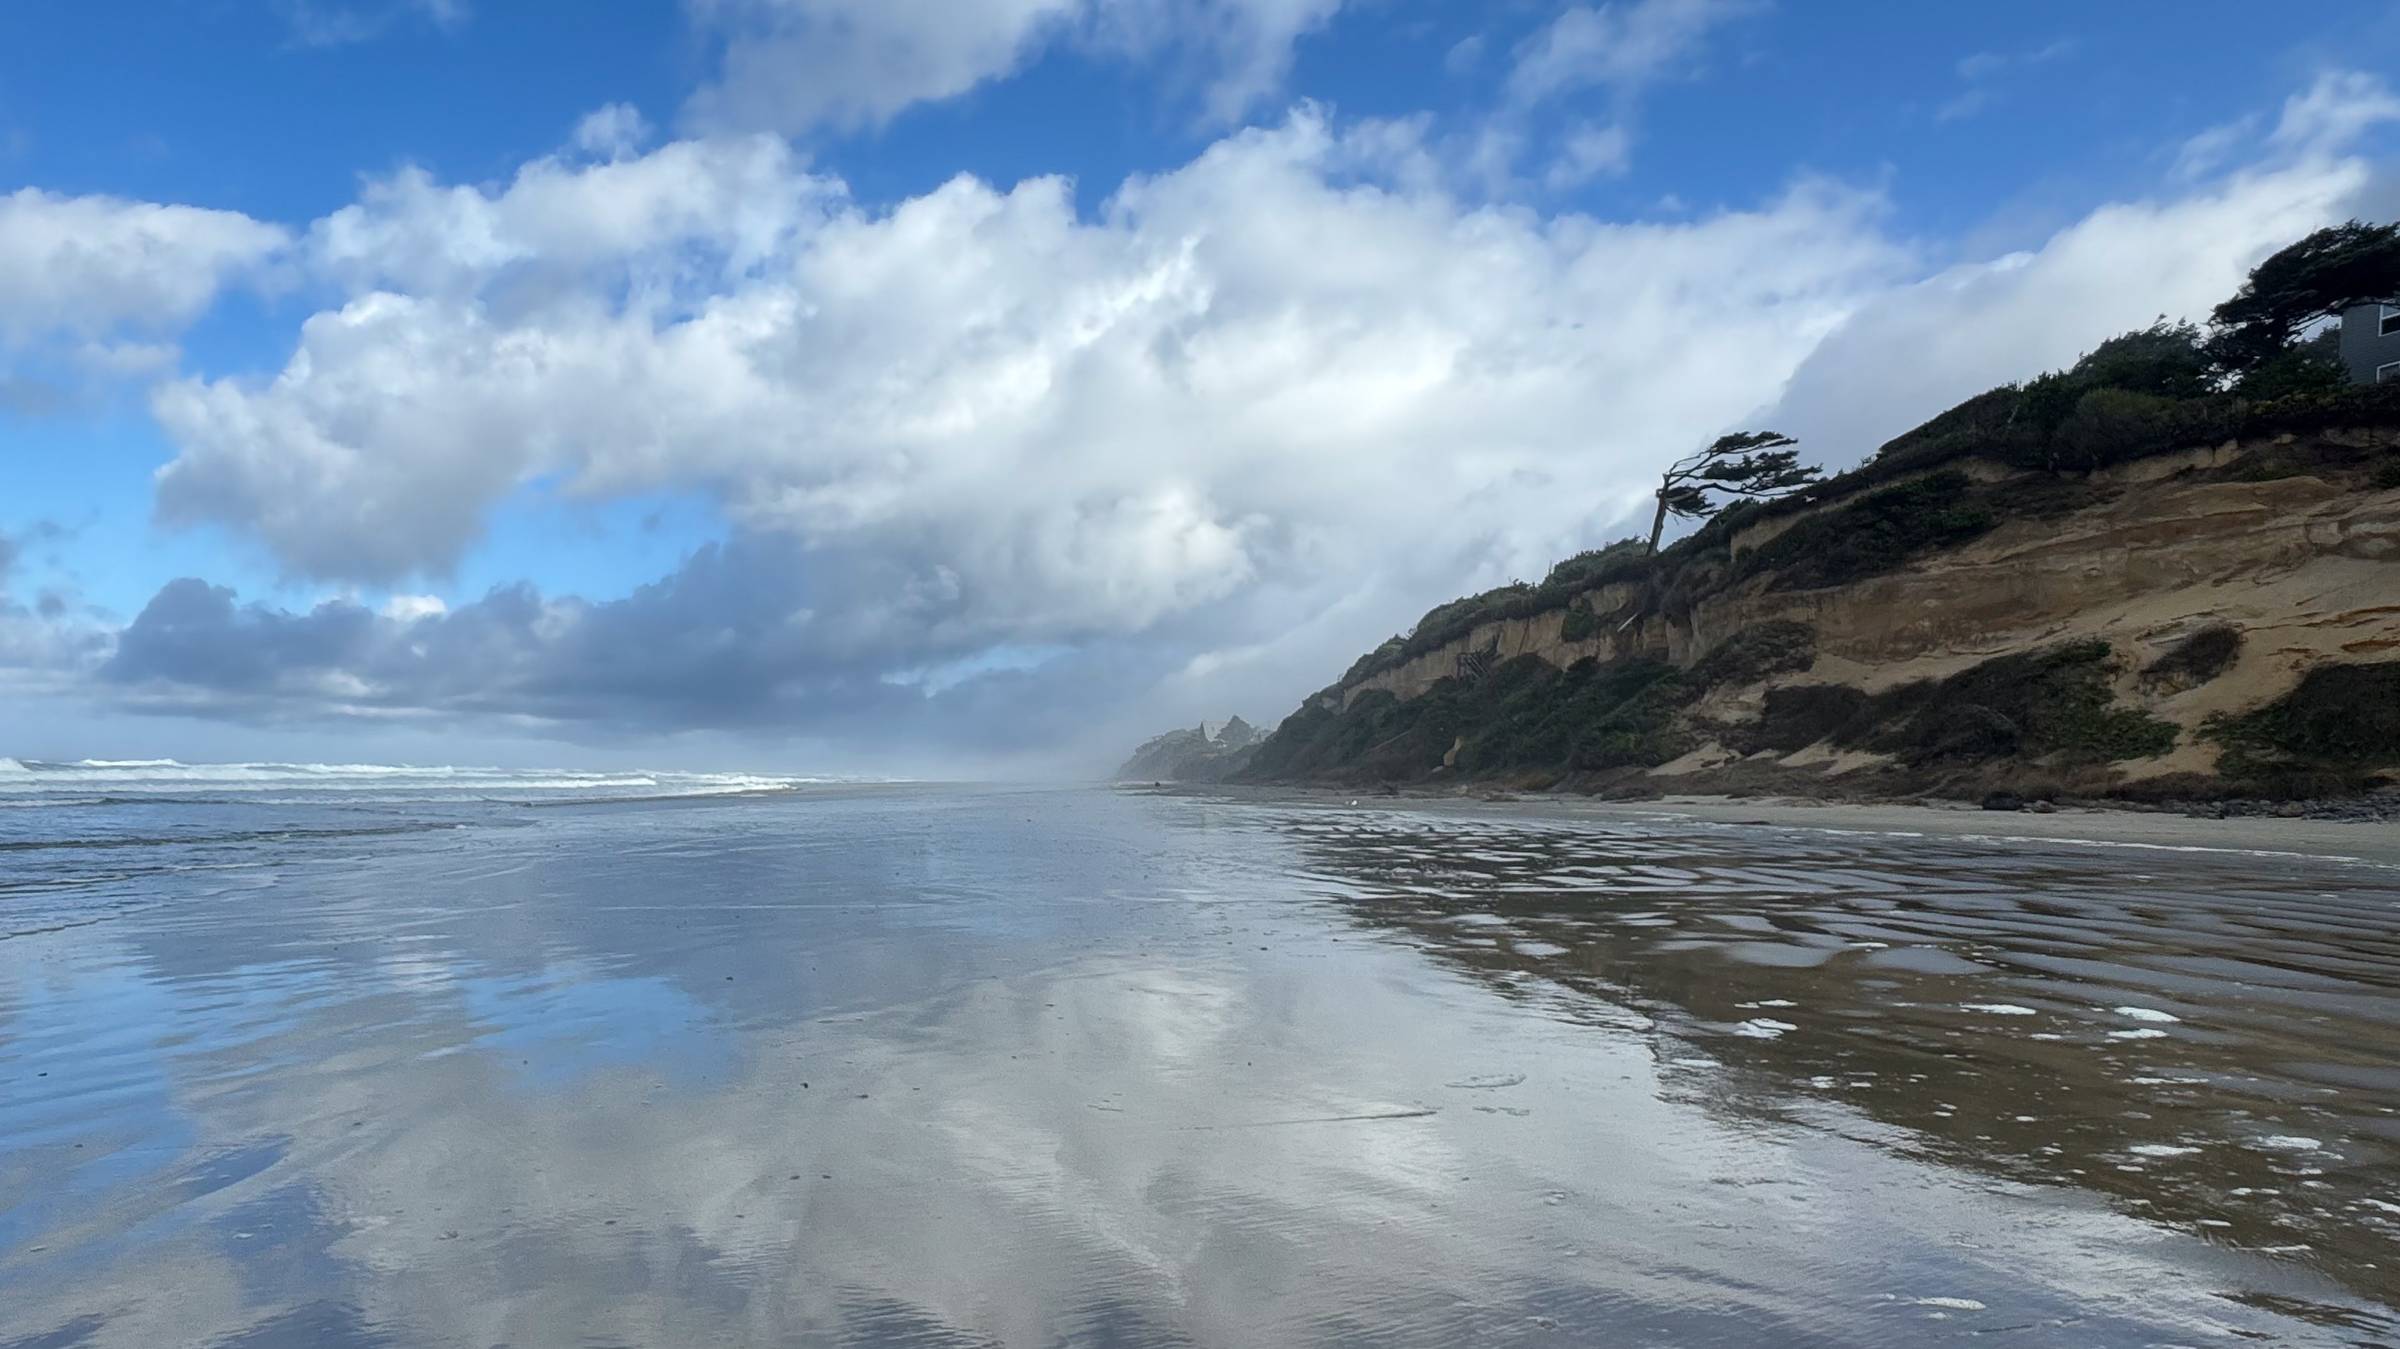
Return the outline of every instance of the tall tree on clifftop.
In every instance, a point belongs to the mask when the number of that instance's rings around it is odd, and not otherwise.
[[[1656,494],[1657,508],[1649,538],[1649,551],[1655,554],[1667,517],[1706,518],[1729,503],[1718,498],[1769,499],[1783,496],[1818,481],[1819,469],[1797,463],[1796,440],[1780,433],[1763,431],[1732,433],[1674,463],[1665,472]]]
[[[2371,225],[2356,220],[2319,230],[2273,254],[2252,271],[2239,293],[2213,310],[2208,350],[2226,371],[2239,375],[2257,368],[2291,348],[2307,327],[2359,304],[2400,302],[2400,224]]]

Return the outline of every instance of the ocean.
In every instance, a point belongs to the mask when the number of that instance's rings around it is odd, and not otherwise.
[[[2400,871],[2356,862],[1755,825],[1523,806],[671,774],[0,760],[0,1345],[1928,1345],[2370,1344],[2400,1339]]]

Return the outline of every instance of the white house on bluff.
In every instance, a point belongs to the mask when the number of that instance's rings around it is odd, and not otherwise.
[[[2340,355],[2353,383],[2372,384],[2400,380],[2400,304],[2367,304],[2353,307],[2343,312],[2340,333]]]

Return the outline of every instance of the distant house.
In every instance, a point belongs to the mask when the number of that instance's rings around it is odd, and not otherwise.
[[[2343,313],[2340,334],[2340,355],[2353,383],[2373,384],[2400,380],[2400,305],[2371,304],[2352,307]]]

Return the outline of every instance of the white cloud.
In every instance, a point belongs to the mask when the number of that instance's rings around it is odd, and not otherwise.
[[[1862,304],[1804,363],[1771,420],[1838,464],[1851,463],[1906,428],[1984,389],[2070,364],[2100,341],[2160,317],[2204,319],[2267,254],[2318,227],[2345,217],[2372,179],[2363,162],[2320,155],[2246,172],[2171,199],[2105,205],[2028,251],[1954,266]]]
[[[1276,96],[1284,86],[1298,41],[1333,21],[1344,0],[1087,0],[1092,44],[1100,51],[1142,61],[1165,61],[1182,67],[1184,81],[1198,86],[1205,119],[1213,125],[1231,125]]]
[[[849,127],[878,125],[915,103],[952,98],[1017,70],[1050,35],[1075,19],[1083,0],[1000,0],[960,7],[941,0],[701,0],[693,5],[697,18],[728,33],[718,81],[693,98],[691,113],[704,126],[806,131],[821,125]]]
[[[1455,77],[1470,74],[1481,66],[1484,60],[1487,40],[1483,34],[1471,34],[1452,45],[1445,53],[1444,64],[1445,72]]]
[[[2273,148],[2290,153],[2317,154],[2336,152],[2372,128],[2400,120],[2400,98],[2377,76],[2355,71],[2338,71],[2322,74],[2308,89],[2288,99],[2269,142]]]
[[[1989,89],[1978,87],[1968,89],[1941,104],[1935,111],[1935,121],[1945,123],[1970,117],[1983,110],[1992,101]]]
[[[2009,64],[2010,58],[2005,54],[1988,51],[1978,51],[1960,59],[1955,69],[1962,80],[1976,81],[1997,73]]]
[[[1475,575],[1531,574],[1619,513],[1657,455],[1767,402],[1814,341],[1900,259],[1873,231],[1874,197],[1807,183],[1758,209],[1666,227],[1465,206],[1431,186],[1349,186],[1362,165],[1406,159],[1406,129],[1380,124],[1353,140],[1314,113],[1223,141],[1177,173],[1127,183],[1097,219],[1078,218],[1065,183],[1039,179],[1006,191],[966,178],[882,214],[858,210],[789,160],[770,172],[718,143],[680,143],[622,163],[542,166],[502,191],[380,184],[319,255],[363,288],[354,300],[309,319],[289,364],[269,382],[180,380],[159,391],[155,409],[181,451],[158,479],[162,515],[251,530],[299,573],[383,584],[451,565],[497,502],[534,474],[589,495],[704,490],[746,531],[783,535],[878,582],[853,593],[821,575],[809,620],[830,630],[922,621],[924,643],[1104,639],[1169,628],[1194,649],[1248,642],[1308,621],[1358,588],[1392,585],[1411,603]],[[591,234],[570,234],[562,287],[511,284],[556,198],[628,222],[612,273]],[[710,210],[662,211],[649,202],[658,180],[715,184],[660,167],[732,162],[762,221],[727,232]],[[675,307],[644,304],[622,277],[768,240],[744,268],[702,267],[711,288]]]
[[[63,594],[44,588],[27,603],[23,562],[35,546],[52,546],[68,532],[52,522],[38,522],[16,533],[0,531],[0,694],[61,691],[89,672],[108,653],[111,637],[84,615],[72,612]]]
[[[1583,123],[1567,134],[1546,176],[1546,184],[1556,191],[1574,187],[1598,177],[1623,174],[1630,166],[1631,136],[1622,125],[1598,126]]]
[[[404,624],[411,624],[421,619],[445,615],[449,610],[445,601],[438,596],[399,594],[388,598],[378,611],[382,617]]]
[[[463,26],[472,13],[466,0],[277,0],[276,6],[284,18],[295,41],[304,46],[330,48],[377,38],[401,20],[414,17],[447,32]]]
[[[638,109],[627,103],[610,103],[588,114],[579,121],[572,138],[574,147],[588,154],[604,158],[622,158],[631,155],[652,138],[653,130]]]
[[[2178,146],[2170,177],[2180,182],[2190,182],[2213,174],[2246,149],[2256,136],[2260,120],[2255,113],[2192,135]]]
[[[1603,5],[1572,4],[1517,45],[1502,89],[1500,105],[1452,154],[1463,177],[1498,198],[1519,187],[1517,165],[1536,141],[1533,125],[1538,107],[1598,90],[1610,112],[1605,123],[1581,116],[1570,119],[1539,175],[1540,185],[1555,193],[1573,188],[1599,177],[1619,175],[1631,167],[1635,125],[1643,92],[1689,63],[1709,31],[1758,7],[1754,0],[1624,0]]]
[[[1509,98],[1520,107],[1594,87],[1631,91],[1662,77],[1688,58],[1711,28],[1757,7],[1749,0],[1626,0],[1622,3],[1569,5],[1559,16],[1520,45],[1506,84]]]
[[[2073,39],[2060,39],[2035,49],[2017,52],[1978,51],[1960,59],[1956,65],[1957,76],[1967,87],[1937,107],[1934,114],[1936,122],[1945,123],[1974,116],[1992,105],[1997,97],[1994,86],[1999,77],[2010,71],[2042,66],[2072,54],[2078,46]]]
[[[1194,87],[1208,121],[1229,125],[1281,90],[1297,40],[1331,21],[1343,0],[984,0],[969,6],[942,0],[689,0],[697,22],[723,39],[722,68],[686,109],[694,124],[708,130],[766,129],[789,133],[878,126],[915,104],[953,98],[1014,74],[1054,47],[1065,43],[1096,56],[1169,66]]]
[[[573,276],[598,266],[620,271],[631,258],[651,264],[637,280],[672,294],[685,283],[715,284],[782,251],[787,233],[818,215],[839,186],[804,174],[789,144],[769,136],[675,142],[637,157],[617,145],[601,164],[550,156],[529,163],[500,191],[438,183],[421,169],[409,168],[369,183],[359,201],[314,223],[305,240],[305,256],[320,271],[359,291],[382,287],[421,292],[473,291],[515,271]],[[614,110],[604,109],[578,127],[577,142],[589,150],[591,137],[628,135],[631,129]],[[701,249],[712,272],[693,277],[691,247]]]
[[[2321,73],[2308,87],[2288,97],[2270,126],[2259,112],[2248,113],[2188,137],[2176,150],[2170,177],[2185,182],[2201,179],[2247,157],[2257,167],[2341,156],[2373,129],[2400,121],[2400,98],[2380,78],[2360,72],[2335,70]]]
[[[287,241],[286,231],[233,212],[137,202],[102,196],[62,196],[29,187],[0,197],[0,350],[60,336],[98,343],[124,332],[174,333],[208,307],[229,281],[266,263]]]
[[[541,715],[571,718],[599,695],[566,678],[627,633],[677,633],[661,645],[719,671],[756,717],[806,705],[815,679],[882,688],[878,676],[976,668],[990,651],[1068,650],[1078,709],[1149,686],[1166,689],[1172,713],[1273,709],[1437,598],[1542,570],[1619,527],[1660,459],[1730,426],[1772,422],[1838,464],[1968,393],[2065,362],[2112,332],[2214,304],[2264,252],[2354,208],[2371,175],[2336,148],[2384,98],[2379,84],[2340,81],[2301,96],[2247,170],[2157,199],[2104,205],[2032,251],[1925,272],[1913,252],[1884,236],[1877,195],[1807,180],[1751,210],[1639,225],[1465,201],[1446,191],[1425,120],[1338,124],[1317,110],[1223,139],[1177,171],[1127,182],[1093,215],[1056,179],[1001,188],[966,176],[886,210],[867,210],[771,137],[677,141],[637,155],[604,137],[482,189],[399,173],[310,230],[302,254],[345,298],[311,318],[272,379],[175,380],[153,403],[179,454],[157,480],[161,516],[246,530],[302,576],[386,586],[446,570],[475,544],[491,511],[532,478],[592,499],[690,492],[716,501],[736,539],[618,607],[502,596],[454,613],[444,630],[549,672]],[[380,696],[436,687],[446,706],[507,707],[509,692],[445,685],[384,645]],[[608,690],[609,707],[673,697],[677,724],[719,716],[682,675]],[[209,601],[244,623],[297,640],[302,628]],[[338,651],[351,622],[337,614],[312,630]],[[990,680],[967,677],[939,697],[971,697]]]

